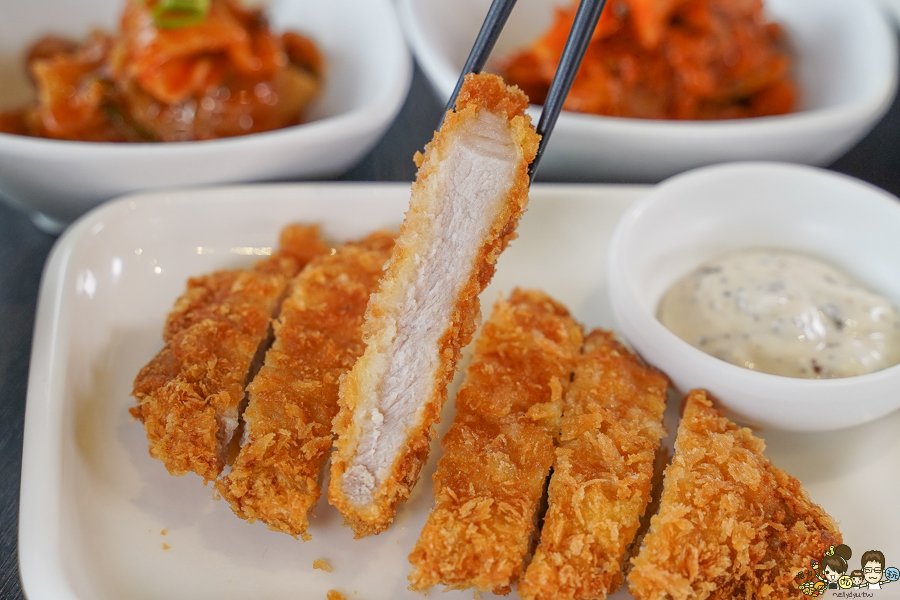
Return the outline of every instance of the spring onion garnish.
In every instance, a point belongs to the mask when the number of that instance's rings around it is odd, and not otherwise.
[[[155,25],[162,28],[172,29],[196,25],[202,22],[206,17],[210,8],[210,0],[161,0],[152,8],[153,20]]]

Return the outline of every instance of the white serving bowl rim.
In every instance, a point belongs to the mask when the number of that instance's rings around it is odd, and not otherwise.
[[[799,110],[787,114],[746,119],[728,119],[709,121],[688,121],[607,116],[562,111],[556,124],[554,136],[548,143],[548,159],[543,160],[545,167],[552,162],[551,170],[558,169],[563,160],[573,158],[550,150],[553,146],[572,145],[584,151],[585,140],[596,137],[598,144],[622,142],[652,144],[645,156],[659,160],[665,153],[663,149],[669,142],[675,153],[694,142],[716,141],[720,146],[706,153],[696,147],[691,150],[698,155],[684,160],[671,158],[672,164],[646,167],[652,172],[650,180],[660,180],[659,174],[670,175],[685,169],[675,169],[675,163],[690,167],[731,160],[783,160],[811,164],[826,164],[841,154],[832,148],[824,152],[789,150],[785,156],[769,144],[760,149],[746,150],[734,149],[740,155],[717,160],[713,156],[723,144],[736,145],[782,138],[787,127],[793,137],[814,137],[826,130],[846,139],[841,145],[844,151],[864,134],[890,106],[898,89],[896,36],[890,24],[871,0],[859,0],[853,4],[855,10],[875,28],[867,27],[869,43],[879,58],[878,76],[869,74],[864,93],[856,93],[840,102],[830,101],[824,105],[801,106]],[[419,22],[417,10],[432,3],[421,4],[414,0],[399,0],[400,20],[418,61],[442,100],[450,94],[458,76],[451,58],[426,33]],[[632,176],[639,168],[633,165],[626,168],[625,181],[649,180],[643,176]],[[629,164],[641,160],[642,152],[629,148],[636,155],[624,160]],[[528,111],[535,120],[540,115],[541,107],[533,104]],[[607,151],[597,150],[598,157],[614,158]],[[611,165],[609,175],[618,179]],[[602,174],[606,168],[602,164],[597,167]],[[801,89],[801,94],[810,93],[808,89]],[[698,158],[701,154],[707,154],[705,159]]]
[[[272,140],[279,141],[293,138],[300,134],[310,137],[328,137],[337,132],[348,130],[360,123],[364,123],[381,113],[385,106],[394,104],[406,96],[407,89],[394,88],[385,92],[377,101],[347,112],[299,124],[273,130],[223,138],[177,142],[104,142],[61,140],[5,133],[0,132],[0,143],[18,145],[25,149],[43,152],[108,152],[113,150],[117,153],[140,155],[169,154],[184,154],[215,150],[221,147],[253,146]],[[408,76],[411,77],[411,67]]]

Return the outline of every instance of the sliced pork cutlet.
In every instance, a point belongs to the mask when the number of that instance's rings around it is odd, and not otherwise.
[[[703,390],[694,390],[686,396],[683,416],[677,432],[673,462],[666,469],[659,512],[651,520],[650,529],[628,575],[629,590],[637,600],[773,599],[804,598],[794,576],[843,540],[834,520],[810,499],[798,480],[772,465],[763,452],[765,444],[748,429],[739,427],[716,410]]]
[[[282,231],[280,248],[250,269],[220,271],[189,279],[186,292],[177,300],[167,320],[163,335],[166,346],[137,374],[132,393],[139,403],[129,412],[143,422],[148,437],[150,454],[163,462],[171,474],[180,476],[192,471],[209,481],[216,479],[225,464],[228,446],[237,426],[245,387],[252,368],[268,340],[270,319],[276,314],[289,282],[311,259],[330,250],[315,227],[292,225]]]
[[[442,440],[443,453],[434,478],[435,506],[409,559],[414,569],[409,577],[413,589],[424,589],[440,583],[450,589],[474,588],[480,591],[506,592],[521,576],[535,531],[537,514],[553,458],[563,398],[583,342],[582,329],[564,308],[541,292],[515,290],[507,301],[498,302],[476,341],[474,356],[457,397],[455,421]]]
[[[539,139],[525,113],[528,98],[516,88],[508,88],[498,76],[485,74],[468,76],[455,105],[423,155],[416,155],[420,170],[412,189],[410,205],[380,289],[371,299],[364,328],[365,352],[341,384],[341,410],[335,420],[337,438],[328,496],[358,536],[381,532],[391,524],[398,504],[407,499],[427,456],[433,424],[437,421],[462,348],[470,341],[480,314],[478,296],[491,278],[499,255],[512,237],[528,200],[528,167],[536,152]]]
[[[394,243],[393,234],[378,232],[359,242],[340,245],[333,253],[317,257],[297,277],[274,325],[275,339],[259,372],[247,388],[249,403],[243,414],[244,436],[239,453],[230,473],[217,482],[217,488],[237,515],[249,521],[262,520],[272,529],[308,539],[308,513],[320,497],[318,478],[332,444],[332,421],[338,410],[338,379],[352,367],[364,349],[361,328],[370,294],[375,290]]]
[[[623,562],[650,499],[655,459],[665,433],[662,424],[668,380],[660,371],[646,365],[606,331],[596,330],[589,335],[564,402],[560,438],[548,491],[549,507],[545,517],[537,550],[518,588],[519,595],[526,600],[577,600],[602,599],[620,587],[623,581]]]

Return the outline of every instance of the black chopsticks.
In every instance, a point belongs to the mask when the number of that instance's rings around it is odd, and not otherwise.
[[[444,112],[450,111],[454,108],[457,96],[464,82],[465,76],[471,73],[476,73],[482,70],[517,0],[494,0],[491,5],[477,37],[472,48]]]
[[[532,182],[536,170],[564,103],[581,63],[605,4],[607,0],[582,0],[577,12],[559,63],[545,101],[536,132],[542,136],[536,155],[530,166],[529,175]]]
[[[529,176],[532,183],[539,163],[563,105],[607,0],[581,0],[563,52],[544,104],[536,132],[542,136],[536,155],[529,168]],[[489,10],[447,106],[447,110],[451,110],[455,105],[456,99],[466,75],[481,71],[517,0],[494,0]]]

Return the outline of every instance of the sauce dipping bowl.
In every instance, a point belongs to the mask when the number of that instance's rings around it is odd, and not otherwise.
[[[831,264],[900,307],[900,201],[889,193],[850,177],[812,167],[773,163],[732,163],[701,168],[674,177],[658,185],[628,209],[615,228],[608,260],[608,292],[614,317],[621,333],[646,360],[666,372],[679,392],[701,387],[712,393],[730,416],[749,425],[796,431],[821,431],[845,428],[877,419],[900,407],[900,364],[865,375],[831,379],[802,379],[756,372],[712,357],[676,336],[655,318],[659,300],[674,283],[706,261],[744,248],[769,248],[798,251]]]
[[[682,121],[613,117],[562,111],[538,170],[539,181],[654,182],[698,166],[738,160],[773,160],[827,166],[859,141],[888,110],[897,86],[897,54],[895,34],[887,17],[869,0],[764,0],[767,16],[785,26],[795,57],[794,71],[801,92],[797,111],[780,116],[712,121]],[[402,24],[418,61],[443,103],[449,98],[491,2],[487,0],[397,0]],[[498,73],[503,59],[531,44],[552,24],[555,6],[571,5],[574,0],[519,0],[491,55],[486,69]],[[533,105],[529,113],[536,120],[541,108]],[[611,0],[605,10],[614,8]]]
[[[306,123],[273,131],[213,140],[170,143],[105,143],[61,141],[0,133],[0,195],[23,207],[44,230],[57,230],[93,206],[113,197],[136,191],[237,182],[308,179],[334,176],[351,167],[375,145],[401,108],[411,84],[412,62],[391,0],[271,0],[263,8],[274,31],[294,30],[313,38],[326,59],[326,77],[321,95],[306,109]],[[126,0],[4,0],[0,5],[0,110],[9,110],[30,102],[34,95],[25,73],[23,53],[38,37],[52,32],[82,41],[94,28],[115,31]]]

